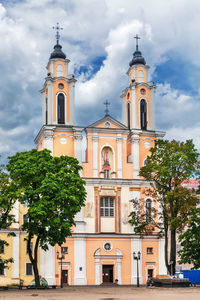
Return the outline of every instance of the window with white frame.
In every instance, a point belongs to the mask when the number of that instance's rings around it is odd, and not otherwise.
[[[33,270],[32,263],[26,263],[26,275],[33,275]]]
[[[104,217],[114,217],[114,199],[111,197],[102,197],[101,200],[101,216]]]

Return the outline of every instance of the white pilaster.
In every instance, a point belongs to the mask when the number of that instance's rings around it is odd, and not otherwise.
[[[45,96],[45,92],[42,92],[42,111],[43,125],[47,124],[46,123],[46,105]]]
[[[14,205],[13,208],[13,213],[15,221],[12,225],[13,228],[19,228],[19,201],[17,200]]]
[[[51,80],[47,81],[47,86],[48,90],[47,94],[48,102],[48,124],[52,124],[56,122],[53,122],[53,85],[51,81],[49,81]]]
[[[121,265],[122,261],[121,256],[122,258],[122,253],[118,248],[117,250],[117,255],[118,255],[116,263],[116,279],[118,279],[118,284],[120,285],[122,284],[121,271]]]
[[[122,122],[125,126],[126,124],[126,107],[125,96],[123,96],[122,99]]]
[[[122,139],[121,134],[118,134],[117,137],[117,155],[118,159],[117,161],[118,171],[117,169],[118,173],[118,178],[122,178]]]
[[[132,239],[131,240],[131,283],[133,284],[137,284],[137,262],[133,257],[133,252],[135,252],[137,256],[139,250],[141,254],[140,260],[138,260],[139,274],[139,283],[141,284],[143,283],[142,272],[142,254],[141,239],[139,238],[134,238]]]
[[[98,177],[98,136],[96,132],[93,136],[93,177],[96,178]]]
[[[136,94],[136,90],[134,85],[132,88],[132,100],[131,98],[132,106],[132,121],[131,128],[138,128],[137,123],[137,107]]]
[[[75,119],[75,94],[74,96],[75,92],[75,82],[71,82],[69,85],[69,125],[74,125]]]
[[[46,279],[49,285],[55,285],[55,248],[49,245],[48,244],[49,250],[45,251],[40,248],[40,275]]]
[[[52,155],[53,155],[53,134],[52,130],[45,130],[44,135],[44,148],[50,150]]]
[[[96,285],[100,285],[101,284],[101,280],[100,276],[101,272],[101,266],[100,259],[96,258],[95,261],[95,283]]]
[[[86,243],[85,238],[76,238],[74,241],[74,285],[85,285],[87,284],[86,273]]]
[[[95,256],[94,254],[95,258],[95,283],[96,285],[100,285],[101,283],[101,264],[99,254],[100,256],[100,248],[98,248],[95,252]]]
[[[167,269],[165,265],[165,249],[164,251],[165,242],[164,238],[160,238],[159,241],[159,275],[166,275],[167,273]]]
[[[154,132],[155,128],[155,91],[156,91],[155,87],[151,89],[150,92],[150,121],[151,127],[150,125],[150,130],[153,130]]]
[[[80,212],[77,213],[75,217],[75,221],[76,225],[74,228],[74,233],[83,233],[85,232],[85,228],[86,222],[84,220],[84,207],[82,207],[80,211]]]
[[[135,179],[139,179],[139,136],[135,134],[132,137],[131,141],[132,143],[132,153],[133,169],[133,178]]]
[[[74,154],[76,159],[77,157],[77,161],[78,160],[80,165],[82,165],[82,136],[81,132],[75,132],[74,135]]]
[[[19,278],[19,245],[20,247],[19,242],[19,232],[16,232],[16,236],[14,238],[13,236],[13,241],[12,256],[14,263],[13,261],[12,268],[12,277],[15,278]]]

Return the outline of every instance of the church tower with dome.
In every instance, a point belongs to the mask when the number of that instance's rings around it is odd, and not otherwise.
[[[122,104],[122,122],[117,120],[106,111],[105,116],[93,123],[82,127],[76,126],[75,113],[75,77],[68,73],[68,65],[70,61],[66,57],[59,42],[59,33],[57,33],[57,42],[50,56],[47,68],[47,76],[41,91],[42,97],[43,125],[35,140],[38,151],[46,148],[50,150],[53,156],[67,155],[77,158],[82,168],[82,176],[86,183],[87,196],[85,205],[75,217],[76,224],[71,237],[66,237],[66,241],[61,247],[61,251],[64,256],[62,270],[56,254],[60,247],[50,247],[48,252],[40,251],[40,274],[48,280],[49,284],[59,284],[61,275],[64,283],[71,285],[99,285],[103,283],[112,283],[116,282],[120,285],[137,284],[137,263],[134,257],[134,253],[140,253],[139,266],[139,279],[141,284],[146,282],[148,276],[155,276],[159,274],[166,274],[166,269],[164,263],[164,240],[157,235],[156,231],[150,235],[142,237],[134,233],[133,227],[128,223],[129,215],[134,209],[131,202],[132,199],[138,199],[142,207],[151,213],[153,206],[157,206],[157,201],[145,192],[151,185],[139,176],[139,170],[145,164],[145,160],[156,139],[164,137],[164,132],[155,131],[155,93],[156,87],[154,83],[148,80],[148,67],[144,58],[138,48],[138,36],[136,36],[136,50],[129,64],[127,86],[121,94]],[[82,139],[83,131],[85,132],[87,144],[86,155],[86,160],[82,162]]]

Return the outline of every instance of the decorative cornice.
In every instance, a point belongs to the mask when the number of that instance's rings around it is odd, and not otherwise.
[[[90,185],[97,186],[101,185],[104,186],[127,186],[132,187],[130,186],[139,187],[151,187],[151,186],[150,182],[140,179],[129,179],[111,178],[107,179],[101,178],[91,178],[83,177],[86,183],[86,187],[87,185],[90,186]]]

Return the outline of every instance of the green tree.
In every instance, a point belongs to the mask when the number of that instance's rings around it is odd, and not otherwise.
[[[182,264],[188,263],[193,265],[192,269],[199,269],[200,267],[200,208],[195,208],[197,209],[192,210],[189,215],[189,220],[186,231],[179,236],[179,240],[181,245],[181,250],[177,253],[179,253],[180,259],[179,263],[184,263]]]
[[[144,196],[145,198],[149,195],[156,199],[158,206],[154,205],[150,214],[152,218],[148,217],[149,212],[148,208],[144,209],[144,207],[141,210],[141,202],[144,206],[144,198],[139,200],[135,199],[132,200],[135,209],[130,215],[131,218],[129,222],[133,225],[136,233],[141,234],[151,234],[157,232],[160,236],[164,236],[165,240],[165,264],[169,273],[173,275],[175,274],[176,262],[176,238],[177,232],[181,232],[187,223],[188,219],[188,212],[197,205],[197,197],[188,189],[183,187],[182,183],[188,180],[191,176],[195,174],[198,163],[198,153],[190,139],[185,142],[162,140],[157,140],[154,147],[150,149],[150,154],[147,158],[146,165],[140,169],[140,176],[141,176],[150,183],[150,188],[146,189]],[[167,250],[170,246],[170,251]]]
[[[80,177],[79,172],[81,168],[78,163],[77,159],[68,156],[52,157],[49,150],[38,151],[34,149],[30,151],[19,153],[9,158],[8,166],[7,167],[10,173],[11,178],[16,185],[17,189],[22,191],[21,196],[19,200],[23,205],[25,202],[28,207],[27,212],[27,222],[23,224],[23,228],[27,233],[27,247],[30,260],[33,266],[36,286],[40,286],[38,267],[37,265],[38,259],[38,250],[39,246],[44,250],[48,250],[48,245],[54,246],[56,244],[62,245],[65,241],[66,237],[71,235],[71,228],[75,224],[74,217],[84,204],[86,194],[84,186],[84,182]],[[31,249],[31,243],[35,237],[34,247]]]
[[[8,228],[15,220],[14,219],[14,215],[12,214],[12,210],[16,199],[18,195],[17,190],[16,192],[15,187],[9,178],[9,174],[6,172],[5,167],[4,165],[0,165],[0,230],[4,230]],[[12,263],[14,259],[10,258],[4,260],[2,256],[0,256],[0,269],[1,271],[7,267],[8,267],[8,263]],[[4,240],[0,239],[0,249],[1,249],[6,246],[9,246],[8,242]],[[10,232],[11,233],[7,235],[13,235],[14,237],[14,233]]]

